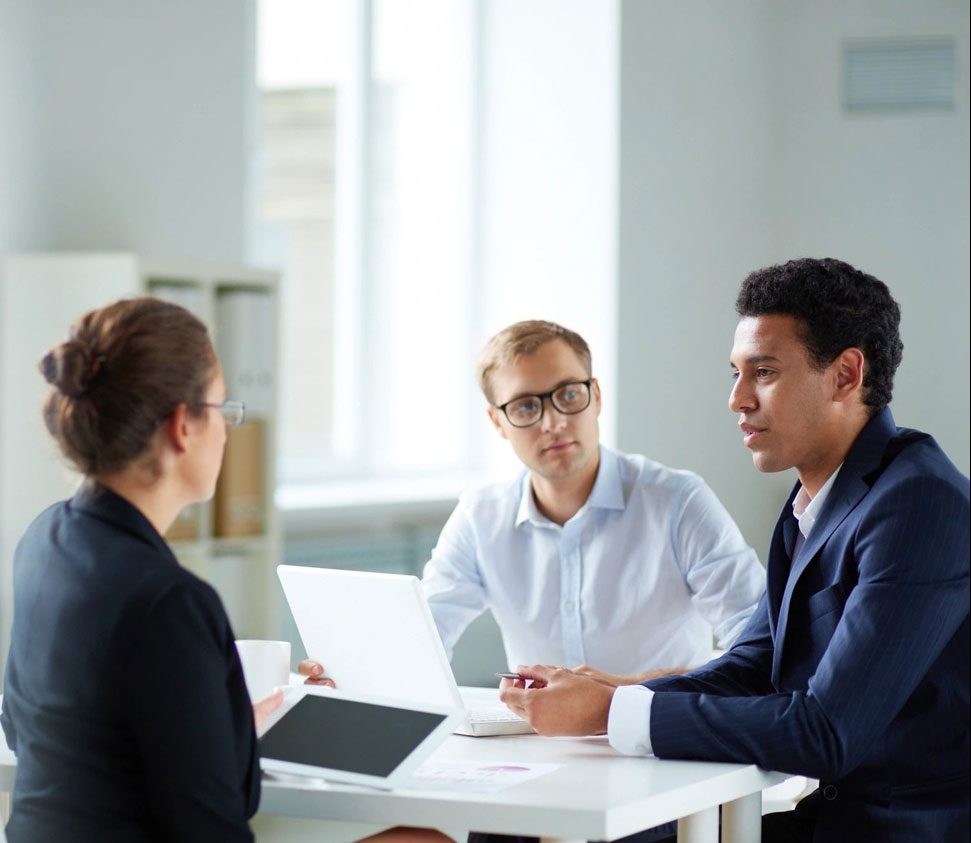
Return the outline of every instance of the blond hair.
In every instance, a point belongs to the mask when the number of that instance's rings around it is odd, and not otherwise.
[[[584,366],[588,377],[592,375],[592,360],[589,346],[579,334],[553,322],[538,320],[525,320],[510,325],[493,336],[480,353],[477,363],[477,375],[481,390],[490,403],[494,403],[491,380],[492,375],[496,369],[525,355],[531,355],[544,345],[555,340],[563,340],[574,352]]]

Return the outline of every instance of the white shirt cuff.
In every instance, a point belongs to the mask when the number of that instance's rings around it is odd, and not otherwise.
[[[619,752],[629,755],[652,755],[652,746],[650,736],[650,714],[654,692],[642,685],[619,686],[613,696],[608,716],[608,736],[610,745]]]

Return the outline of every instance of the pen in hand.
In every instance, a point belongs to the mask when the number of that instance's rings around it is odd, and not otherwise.
[[[496,672],[495,675],[498,678],[506,678],[511,679],[522,680],[526,678],[517,673],[511,672]]]

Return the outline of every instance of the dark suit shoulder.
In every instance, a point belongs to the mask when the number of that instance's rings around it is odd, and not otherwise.
[[[51,507],[33,522],[18,547],[15,564],[17,603],[24,621],[57,618],[59,623],[85,629],[88,636],[122,664],[132,655],[132,639],[158,609],[208,618],[205,626],[222,640],[230,626],[220,600],[213,588],[180,565],[167,544],[136,509],[116,498],[105,514],[91,506],[72,506],[72,500]],[[49,645],[56,649],[61,645],[53,639]]]
[[[201,635],[205,630],[211,640],[222,646],[233,638],[230,622],[217,592],[209,585],[190,572],[181,569],[173,576],[146,578],[130,602],[129,608],[132,627],[138,629],[141,637],[149,627],[162,628],[176,624],[182,624],[195,629]]]
[[[900,428],[897,434],[888,443],[879,467],[871,476],[871,481],[880,481],[883,486],[900,483],[921,484],[946,496],[954,494],[967,500],[971,497],[971,488],[968,477],[964,476],[943,450],[933,436],[916,430]]]
[[[146,565],[141,568],[131,584],[132,595],[134,599],[143,600],[153,603],[165,596],[175,593],[186,599],[196,600],[210,606],[221,605],[218,595],[212,586],[190,571],[183,567],[177,561],[173,564]]]
[[[968,478],[961,474],[931,436],[922,435],[891,440],[887,449],[893,456],[864,479],[871,487],[859,505],[854,523],[857,549],[871,551],[859,562],[867,568],[869,578],[893,581],[921,582],[967,576],[969,565],[969,535],[971,524],[971,489]]]
[[[84,581],[88,585],[110,589],[119,597],[126,595],[130,599],[152,599],[170,588],[178,586],[197,590],[209,600],[218,599],[209,585],[181,566],[164,540],[135,508],[114,495],[114,509],[103,512],[93,507],[76,505],[76,499],[55,504],[39,515],[29,527],[19,545],[17,554],[25,564],[35,568],[44,559],[59,563],[55,570],[63,576]]]

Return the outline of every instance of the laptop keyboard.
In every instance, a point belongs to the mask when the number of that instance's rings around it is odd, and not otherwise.
[[[492,723],[517,722],[523,720],[520,716],[505,708],[494,707],[496,708],[476,708],[467,710],[467,720],[471,723]]]

